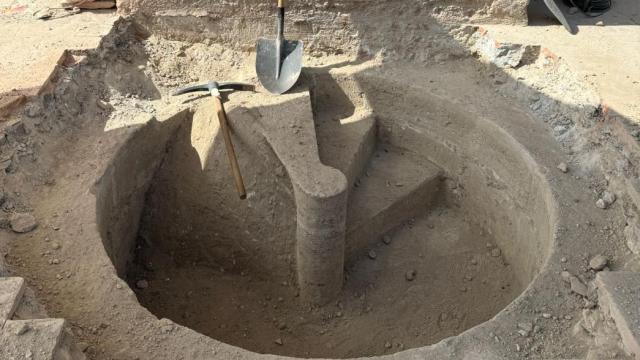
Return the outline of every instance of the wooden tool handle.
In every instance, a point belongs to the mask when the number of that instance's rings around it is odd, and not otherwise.
[[[278,5],[278,8],[284,8],[286,5],[286,0],[279,0],[277,1]]]
[[[239,195],[240,199],[246,199],[246,191],[240,171],[230,134],[226,114],[221,100],[218,96],[213,96],[217,114],[220,124],[220,129],[224,139],[226,150],[234,179],[237,191]]]

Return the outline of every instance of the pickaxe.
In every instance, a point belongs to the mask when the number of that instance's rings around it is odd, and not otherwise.
[[[208,91],[214,99],[214,102],[225,144],[226,150],[229,160],[237,191],[241,199],[246,199],[246,192],[235,153],[229,130],[227,116],[222,102],[221,91],[233,91],[237,90],[254,91],[255,86],[247,83],[233,82],[220,82],[210,81],[206,84],[202,84],[188,87],[175,92],[174,96],[191,92],[204,91]]]

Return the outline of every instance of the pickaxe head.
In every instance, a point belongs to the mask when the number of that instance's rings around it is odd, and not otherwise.
[[[191,92],[203,91],[207,91],[213,96],[219,97],[221,91],[254,91],[255,87],[254,85],[248,83],[236,82],[222,82],[210,81],[205,84],[196,85],[192,86],[176,91],[173,95],[175,96]]]

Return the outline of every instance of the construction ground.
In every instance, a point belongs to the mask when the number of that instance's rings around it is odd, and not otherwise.
[[[317,358],[322,359],[640,359],[640,1],[612,0],[610,10],[594,18],[558,0],[557,4],[577,31],[569,33],[540,0],[368,0],[289,1],[286,15],[285,37],[304,41],[303,68],[295,86],[278,96],[262,88],[256,70],[256,39],[275,37],[275,3],[239,0],[80,0],[65,4],[50,0],[0,0],[0,360],[267,359]],[[174,96],[178,89],[210,81],[241,81],[255,85],[255,91],[235,91],[222,96],[247,198],[239,199],[229,167],[223,128],[213,98],[206,92]]]

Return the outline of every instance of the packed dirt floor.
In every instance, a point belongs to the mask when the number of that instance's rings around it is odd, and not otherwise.
[[[32,14],[50,2],[0,1],[0,32],[14,32],[33,48],[21,46],[10,59],[0,59],[1,158],[0,279],[25,278],[25,290],[11,292],[0,282],[0,359],[241,359],[378,357],[382,359],[640,359],[638,312],[636,307],[640,264],[639,115],[636,101],[640,95],[638,7],[633,1],[621,0],[602,18],[606,26],[584,24],[573,40],[592,50],[592,36],[607,44],[595,58],[575,50],[559,25],[531,16],[525,28],[527,2],[479,1],[477,5],[431,2],[373,3],[363,9],[351,3],[292,7],[292,33],[305,38],[304,70],[298,83],[287,95],[271,96],[257,83],[253,45],[255,32],[271,34],[260,16],[265,9],[240,2],[212,10],[195,3],[177,11],[170,2],[120,1],[117,10],[85,11],[42,20]],[[247,200],[238,200],[210,98],[204,93],[175,97],[176,89],[210,80],[236,80],[257,84],[257,91],[224,95],[234,142],[248,192]],[[326,302],[307,301],[300,278],[305,261],[322,265],[324,254],[300,255],[304,239],[341,237],[339,293]],[[33,320],[65,319],[58,333],[47,337]],[[12,54],[17,40],[0,39],[1,53]],[[216,32],[234,22],[240,31],[230,36]],[[21,64],[40,63],[23,78]],[[83,22],[88,34],[67,30]],[[338,189],[333,198],[316,189]],[[58,55],[39,63],[49,49]]]
[[[144,279],[152,285],[138,295],[141,303],[158,316],[166,317],[214,338],[252,351],[301,357],[336,358],[377,355],[433,343],[487,320],[513,300],[522,288],[494,242],[476,226],[465,223],[455,210],[440,208],[431,213],[402,226],[386,236],[388,244],[383,241],[371,251],[376,255],[364,254],[347,271],[348,276],[341,296],[330,306],[311,309],[298,301],[296,289],[285,284],[274,284],[270,279],[243,272],[238,274],[204,265],[175,267],[174,262],[183,263],[183,259],[173,259],[168,256],[153,256],[144,263],[153,263],[153,271],[139,269],[131,283],[135,288],[136,279]],[[351,334],[368,334],[357,341]],[[425,328],[424,323],[434,324]]]

